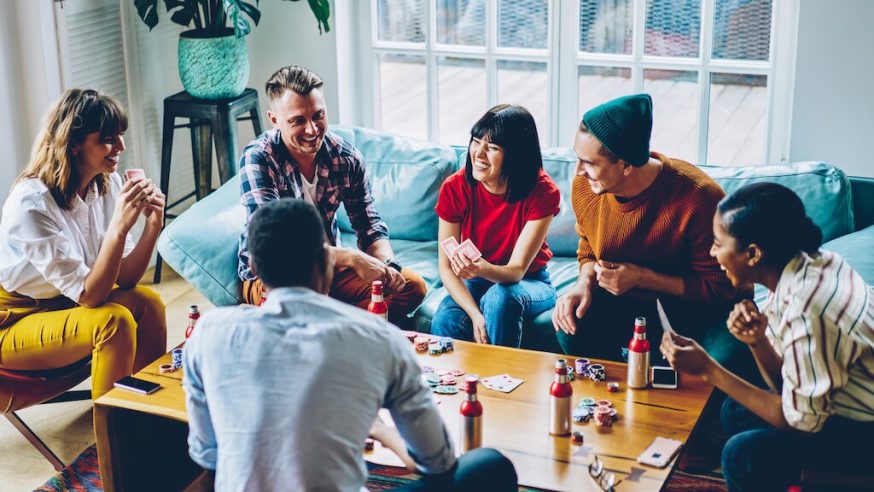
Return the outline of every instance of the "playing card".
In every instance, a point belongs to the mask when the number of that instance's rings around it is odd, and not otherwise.
[[[441,247],[448,258],[455,252],[459,245],[455,237],[452,236],[445,239],[440,242]]]
[[[494,376],[481,379],[480,381],[486,388],[506,393],[510,393],[512,391],[525,381],[522,379],[514,378],[507,374],[502,374]]]
[[[481,253],[472,242],[470,239],[466,239],[459,246],[455,251],[456,253],[464,256],[471,260],[475,260],[483,256]]]
[[[145,179],[145,173],[143,169],[139,168],[135,169],[129,169],[125,171],[125,177],[129,180],[134,178],[138,178]]]

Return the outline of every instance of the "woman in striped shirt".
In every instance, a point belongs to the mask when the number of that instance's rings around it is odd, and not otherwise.
[[[722,409],[722,424],[732,436],[722,451],[722,468],[730,490],[786,490],[786,486],[800,483],[802,469],[838,471],[860,469],[874,452],[874,289],[837,254],[821,249],[822,232],[807,216],[800,198],[786,187],[772,183],[758,183],[741,188],[720,202],[714,220],[714,242],[711,252],[736,287],[758,283],[770,290],[761,312],[751,300],[737,304],[727,320],[729,332],[749,346],[771,391],[757,388],[721,367],[695,341],[666,331],[660,347],[671,365],[680,371],[700,375],[730,396]]]

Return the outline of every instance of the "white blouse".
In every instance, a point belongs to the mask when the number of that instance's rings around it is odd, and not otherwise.
[[[109,191],[101,197],[93,186],[84,199],[76,195],[71,210],[63,210],[57,203],[44,183],[37,179],[27,179],[15,185],[4,205],[0,219],[0,284],[7,292],[14,292],[36,299],[48,299],[62,295],[77,302],[84,288],[85,279],[94,263],[110,223],[122,182],[118,173],[109,175]],[[124,258],[133,250],[134,244],[131,235],[127,233],[123,254]]]

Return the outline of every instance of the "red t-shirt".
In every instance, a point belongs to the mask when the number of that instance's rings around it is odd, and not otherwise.
[[[522,201],[507,203],[504,196],[494,195],[488,192],[482,184],[477,181],[472,188],[465,178],[463,168],[449,177],[442,185],[435,210],[439,217],[448,222],[461,224],[461,240],[470,239],[488,262],[498,265],[506,265],[510,260],[513,250],[525,224],[529,221],[557,215],[560,210],[560,191],[554,182],[544,170],[540,170],[537,184],[531,194]],[[536,272],[543,268],[553,255],[545,240],[527,271]]]

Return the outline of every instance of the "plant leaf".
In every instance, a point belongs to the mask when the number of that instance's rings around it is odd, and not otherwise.
[[[317,20],[318,27],[321,34],[331,31],[328,22],[330,15],[330,5],[328,0],[308,0],[309,5]]]
[[[172,12],[171,21],[185,27],[190,26],[195,13],[196,5],[189,1],[181,0],[164,0],[164,1],[168,14],[174,9],[179,9],[174,12]]]
[[[157,3],[158,0],[134,0],[134,4],[137,10],[139,16],[148,27],[150,31],[158,24]]]
[[[230,20],[235,32],[236,37],[242,37],[248,34],[251,30],[251,25],[245,18],[243,10],[241,9],[239,0],[223,0],[224,10]]]
[[[242,11],[250,17],[256,26],[257,26],[260,20],[261,14],[257,7],[251,4],[244,1],[239,1],[238,4],[241,11]]]

